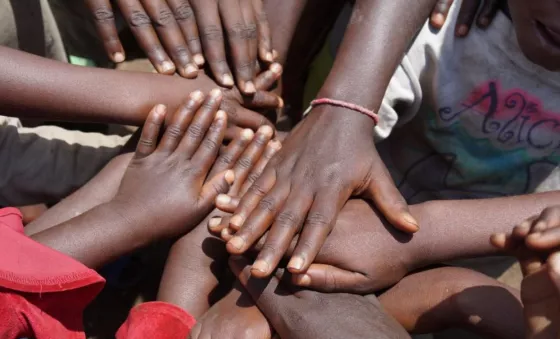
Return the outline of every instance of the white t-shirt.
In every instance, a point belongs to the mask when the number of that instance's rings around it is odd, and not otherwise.
[[[456,1],[444,27],[437,32],[426,23],[413,43],[391,81],[380,110],[380,123],[375,130],[377,140],[384,140],[377,146],[404,197],[411,203],[438,199],[486,198],[560,189],[560,177],[558,166],[560,159],[560,73],[549,71],[529,61],[519,49],[512,21],[501,11],[487,30],[482,30],[474,26],[466,38],[456,38],[453,32],[461,1]]]

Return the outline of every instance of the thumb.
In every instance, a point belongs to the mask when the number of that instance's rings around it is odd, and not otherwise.
[[[401,231],[409,233],[416,233],[419,229],[419,225],[415,218],[410,214],[408,206],[404,198],[396,187],[392,178],[387,169],[381,160],[374,162],[371,171],[370,179],[365,191],[361,195],[365,198],[371,200],[388,222]]]
[[[292,283],[298,286],[311,289],[325,293],[357,293],[361,294],[373,292],[370,279],[363,274],[344,270],[334,266],[322,264],[312,264],[304,274],[294,274],[292,277]]]
[[[222,193],[226,193],[234,182],[235,178],[234,172],[231,169],[216,175],[204,184],[201,190],[200,196],[200,200],[203,205],[209,204],[213,204],[217,196]]]

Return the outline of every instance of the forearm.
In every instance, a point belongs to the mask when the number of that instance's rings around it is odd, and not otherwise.
[[[125,254],[147,245],[147,239],[140,234],[129,219],[120,214],[121,209],[111,203],[106,203],[98,206],[85,213],[63,223],[30,236],[34,240],[69,256],[91,268],[97,269]]]
[[[539,213],[548,206],[560,204],[560,192],[540,193],[500,198],[452,201],[435,201],[413,206],[411,211],[423,227],[410,241],[410,254],[415,261],[417,267],[459,258],[483,256],[501,254],[490,244],[489,239],[492,234],[502,232],[510,232],[515,225],[530,217]]]
[[[223,272],[227,267],[227,255],[223,241],[212,236],[208,231],[205,222],[189,234],[178,240],[172,247],[169,253],[157,296],[158,300],[175,304],[188,312],[197,319],[203,315],[211,307],[209,297],[219,284],[217,272]]]
[[[319,97],[327,97],[351,102],[368,108],[377,111],[380,106],[387,87],[394,72],[414,35],[426,20],[436,0],[357,0],[341,46],[332,69],[325,83],[319,92]]]
[[[150,109],[156,104],[161,103],[168,105],[173,112],[189,93],[198,89],[207,91],[216,86],[201,73],[196,80],[187,80],[183,78],[145,73],[124,72],[68,65],[4,47],[0,47],[0,90],[2,94],[0,98],[0,108],[3,115],[30,118],[36,118],[52,120],[79,121],[141,125]]]
[[[302,14],[309,0],[305,0],[301,1],[297,0],[269,0],[264,2],[264,7],[270,27],[272,37],[273,47],[278,53],[277,61],[283,64],[285,63],[290,45]]]

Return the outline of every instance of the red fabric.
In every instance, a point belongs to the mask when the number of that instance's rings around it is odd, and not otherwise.
[[[147,302],[139,305],[131,310],[127,320],[119,329],[116,336],[117,339],[166,339],[187,338],[196,321],[192,316],[182,309],[174,305],[163,302]]]
[[[32,337],[38,339],[85,338],[82,322],[82,314],[85,307],[103,288],[104,279],[94,271],[65,255],[40,244],[25,236],[22,221],[22,216],[19,210],[12,208],[0,209],[0,320],[0,338],[10,338]]]

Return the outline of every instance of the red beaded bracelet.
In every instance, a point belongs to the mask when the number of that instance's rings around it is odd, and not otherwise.
[[[311,106],[314,107],[320,105],[330,105],[344,108],[352,110],[363,114],[369,117],[374,120],[375,125],[377,125],[379,119],[378,115],[371,110],[361,106],[343,101],[336,100],[327,98],[319,98],[321,99],[316,99],[311,102]]]

